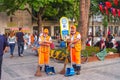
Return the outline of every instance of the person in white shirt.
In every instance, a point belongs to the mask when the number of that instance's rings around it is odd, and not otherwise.
[[[15,46],[16,40],[16,38],[14,32],[12,31],[9,36],[8,39],[8,43],[10,48],[10,52],[11,56],[10,56],[12,59],[13,55]]]

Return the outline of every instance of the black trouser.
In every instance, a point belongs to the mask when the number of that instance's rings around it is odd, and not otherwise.
[[[1,76],[2,70],[2,61],[3,57],[1,55],[0,57],[0,80],[1,80]]]
[[[23,54],[24,48],[24,42],[17,42],[18,46],[18,54],[20,57],[20,54]]]

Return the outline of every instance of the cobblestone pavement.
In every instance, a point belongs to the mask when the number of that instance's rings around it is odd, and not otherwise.
[[[77,75],[69,77],[66,77],[63,75],[57,73],[63,68],[63,63],[55,63],[55,62],[51,60],[50,65],[54,66],[57,74],[56,75],[48,76],[43,72],[42,73],[42,77],[35,77],[34,75],[36,70],[37,64],[37,58],[34,53],[30,49],[26,50],[25,49],[24,56],[25,57],[18,57],[17,53],[17,49],[16,47],[14,54],[15,57],[11,58],[10,57],[9,53],[6,53],[4,56],[2,70],[2,80],[120,80],[120,58],[106,60],[104,61],[91,62],[84,64],[80,65],[82,66],[81,75]],[[69,64],[68,65],[69,67]]]

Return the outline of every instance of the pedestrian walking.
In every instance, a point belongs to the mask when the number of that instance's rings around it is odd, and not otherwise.
[[[23,57],[24,47],[24,33],[22,32],[22,28],[19,28],[19,32],[16,33],[16,37],[18,48],[18,55],[22,57]]]
[[[31,47],[32,47],[35,41],[35,35],[32,33],[30,36],[30,41]]]
[[[10,52],[11,56],[10,55],[11,59],[13,56],[15,45],[16,41],[16,37],[13,31],[12,31],[9,36],[8,39],[8,43],[10,48]]]
[[[7,40],[4,36],[0,34],[0,80],[1,80],[1,76],[2,70],[1,71],[2,66],[3,54],[8,51],[8,45]]]
[[[27,45],[28,45],[29,39],[29,35],[30,34],[26,33],[24,35],[24,40]]]

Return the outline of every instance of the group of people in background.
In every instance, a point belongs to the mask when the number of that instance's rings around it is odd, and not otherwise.
[[[0,33],[0,80],[1,80],[1,71],[2,73],[1,69],[2,65],[3,55],[4,53],[9,52],[10,53],[10,57],[13,58],[14,56],[14,52],[16,44],[17,44],[18,48],[18,56],[23,57],[24,49],[25,49],[25,45],[32,46],[34,43],[35,45],[35,43],[37,40],[37,36],[34,34],[25,34],[22,30],[22,28],[19,28],[19,31],[15,33],[14,31],[10,31],[9,35],[7,36],[3,34]]]
[[[37,42],[37,38],[38,40],[37,36],[38,38],[37,34],[30,33],[26,33],[22,32],[22,28],[19,28],[19,31],[15,33],[14,31],[10,31],[10,35],[9,33],[8,37],[6,37],[10,50],[10,56],[11,58],[14,57],[14,50],[17,43],[18,49],[18,54],[20,57],[24,57],[23,56],[24,49],[27,49],[27,47],[33,47]]]
[[[101,29],[99,32],[99,36],[97,41],[96,39],[97,42],[93,42],[96,40],[92,41],[93,40],[93,36],[91,35],[89,35],[87,41],[86,42],[86,46],[98,46],[100,49],[101,52],[104,48],[117,48],[119,51],[119,41],[116,41],[115,39],[115,35],[111,34],[110,31],[111,30],[109,30],[106,38],[103,37],[103,33]]]
[[[14,31],[11,31],[8,37],[7,36],[7,41],[10,49],[10,53],[11,57],[10,55],[11,58],[14,57],[14,51],[16,43],[17,43],[18,47],[18,55],[22,57],[23,56],[24,48],[24,44],[25,42],[24,37],[24,33],[22,32],[22,28],[19,28],[19,30],[15,35]]]

